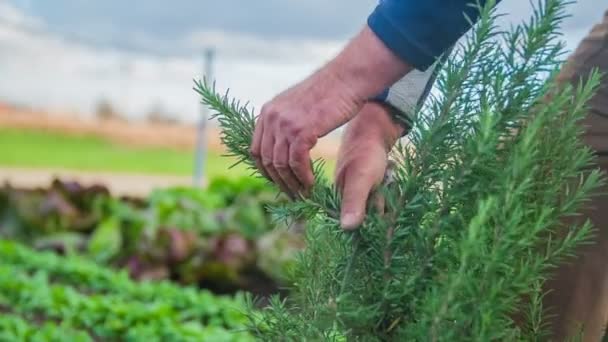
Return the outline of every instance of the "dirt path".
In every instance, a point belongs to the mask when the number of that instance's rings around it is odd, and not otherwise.
[[[146,175],[122,173],[97,172],[93,173],[58,169],[40,169],[8,168],[2,167],[0,170],[0,179],[3,184],[7,182],[16,187],[46,187],[51,184],[53,179],[58,178],[65,180],[77,181],[87,185],[96,184],[103,184],[107,186],[114,195],[147,196],[149,192],[155,188],[179,185],[191,185],[191,177],[155,175]]]

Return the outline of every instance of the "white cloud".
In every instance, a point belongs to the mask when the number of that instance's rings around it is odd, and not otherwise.
[[[163,57],[142,53],[132,53],[88,45],[66,40],[45,31],[45,23],[23,13],[0,0],[0,98],[25,104],[60,110],[72,110],[84,113],[92,113],[95,105],[101,98],[107,98],[134,118],[143,116],[149,109],[158,104],[185,120],[193,120],[197,118],[199,110],[198,100],[192,90],[192,79],[201,76],[202,56]],[[154,39],[146,35],[135,35],[141,46],[162,45],[180,47],[188,51],[199,51],[210,45],[217,49],[215,75],[220,89],[231,88],[234,96],[244,100],[250,100],[257,108],[278,92],[298,81],[333,56],[345,42],[333,40],[270,38],[242,33],[215,30],[211,31],[196,31],[174,41]],[[565,37],[571,50],[601,16],[602,11],[595,11],[593,18],[581,20],[589,11],[577,10],[568,25]],[[516,13],[511,19],[526,17],[529,10],[518,1],[504,1],[503,12]]]
[[[192,79],[201,77],[202,57],[163,57],[90,47],[67,41],[50,34],[41,34],[37,31],[28,31],[0,22],[0,98],[30,105],[58,110],[67,110],[90,114],[100,99],[107,98],[134,119],[142,117],[149,109],[158,104],[183,120],[195,120],[199,112],[198,100],[192,90]],[[313,41],[296,43],[284,40],[274,41],[261,39],[251,36],[218,32],[192,34],[182,40],[183,44],[195,46],[205,46],[209,44],[217,48],[217,61],[215,65],[215,75],[219,88],[231,88],[234,95],[240,98],[249,100],[258,107],[275,93],[304,77],[316,67],[328,59],[339,49],[340,43]],[[0,10],[0,16],[11,16],[23,23],[36,22],[4,3]]]
[[[223,56],[230,58],[242,59],[245,55],[249,59],[258,59],[266,61],[274,61],[279,60],[286,62],[300,63],[312,60],[323,60],[337,53],[344,43],[340,41],[305,39],[297,39],[275,38],[269,39],[254,35],[239,33],[231,33],[223,31],[213,30],[214,31],[198,31],[190,33],[183,39],[182,43],[185,48],[189,50],[201,50],[207,47],[214,47],[220,51]]]

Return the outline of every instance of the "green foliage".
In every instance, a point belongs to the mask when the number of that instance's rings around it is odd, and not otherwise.
[[[239,233],[253,240],[271,229],[273,225],[266,213],[265,207],[282,200],[276,196],[276,192],[262,180],[250,177],[245,177],[234,179],[219,177],[212,180],[206,189],[201,189],[181,187],[155,190],[149,198],[148,226],[157,226],[178,227],[182,229],[192,229],[205,236],[221,233]]]
[[[193,164],[193,152],[181,149],[154,147],[142,147],[119,144],[97,137],[82,135],[74,135],[31,129],[0,127],[0,164],[6,167],[21,167],[45,169],[54,168],[94,172],[99,171],[141,174],[191,176]],[[221,152],[210,150],[207,157],[205,175],[210,179],[220,176],[239,177],[248,176],[245,168],[238,167],[227,170],[234,160],[222,158]]]
[[[276,293],[279,282],[284,280],[281,271],[296,247],[302,245],[292,240],[301,240],[293,234],[281,234],[279,239],[272,239],[278,235],[271,232],[275,225],[265,207],[270,204],[284,201],[264,180],[250,177],[232,179],[221,177],[211,181],[207,189],[180,187],[156,190],[146,199],[113,198],[103,186],[86,187],[74,182],[54,181],[50,188],[30,190],[6,187],[0,190],[0,195],[6,199],[0,206],[0,236],[18,240],[40,249],[56,251],[63,254],[82,254],[102,263],[126,268],[135,279],[170,279],[189,284],[198,283],[223,293],[262,287],[270,288],[266,292]],[[284,249],[279,262],[271,258],[277,250],[269,241]],[[263,248],[257,245],[263,240]]]
[[[41,326],[33,324],[16,315],[4,313],[0,317],[0,341],[4,342],[23,341],[30,341],[61,342],[65,341],[82,342],[92,342],[93,340],[86,332],[80,331],[64,324],[59,325],[48,322]]]
[[[65,329],[72,328],[88,332],[89,336],[103,339],[141,341],[148,339],[155,340],[196,341],[206,340],[231,341],[247,341],[251,339],[247,334],[235,331],[243,328],[244,320],[244,306],[241,300],[213,296],[209,292],[199,291],[193,288],[183,288],[166,282],[148,283],[135,283],[124,273],[116,273],[77,256],[61,257],[54,254],[36,252],[11,241],[0,240],[0,307],[29,321],[54,321],[65,325]],[[19,320],[0,318],[0,326],[12,327],[6,331],[14,331],[15,337],[28,333]]]
[[[307,217],[311,226],[307,231],[307,248],[299,257],[293,271],[294,285],[291,297],[284,301],[275,298],[262,314],[253,313],[251,331],[264,340],[395,341],[468,341],[539,340],[547,330],[542,321],[541,285],[553,267],[574,252],[575,247],[590,239],[590,223],[571,223],[578,210],[602,180],[599,171],[591,170],[592,154],[581,142],[579,122],[586,113],[585,103],[592,95],[600,78],[595,74],[577,88],[558,85],[554,78],[562,57],[563,44],[559,42],[558,27],[565,15],[565,2],[560,0],[547,0],[538,4],[530,21],[505,32],[499,31],[495,24],[494,1],[489,1],[481,10],[481,18],[465,41],[447,61],[437,82],[438,91],[419,114],[408,145],[398,147],[394,153],[398,163],[392,184],[379,190],[387,202],[384,212],[370,210],[364,224],[354,233],[342,232],[336,217],[340,199],[319,173],[311,198],[274,209],[279,217]],[[205,83],[197,82],[195,87],[203,102],[214,110],[223,132],[223,141],[233,154],[249,167],[254,168],[248,151],[256,119],[247,108]],[[527,320],[517,325],[512,318],[515,313],[523,313]]]
[[[100,222],[100,223],[88,241],[88,252],[93,255],[96,260],[100,262],[106,262],[119,253],[122,242],[122,237],[120,229],[120,222],[114,217],[110,217]]]

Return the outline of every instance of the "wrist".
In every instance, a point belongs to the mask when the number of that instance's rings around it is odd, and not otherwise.
[[[390,151],[397,141],[405,133],[405,128],[393,119],[388,108],[382,104],[374,102],[367,102],[358,115],[353,118],[348,125],[344,137],[344,141],[361,141],[361,139],[373,143],[380,143],[387,153]]]

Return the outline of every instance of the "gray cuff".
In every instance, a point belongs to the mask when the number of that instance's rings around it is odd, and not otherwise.
[[[393,117],[400,123],[410,128],[412,127],[416,118],[417,111],[421,108],[429,93],[444,62],[451,50],[450,50],[439,60],[424,71],[414,69],[373,100],[383,103],[389,106],[392,110]]]

